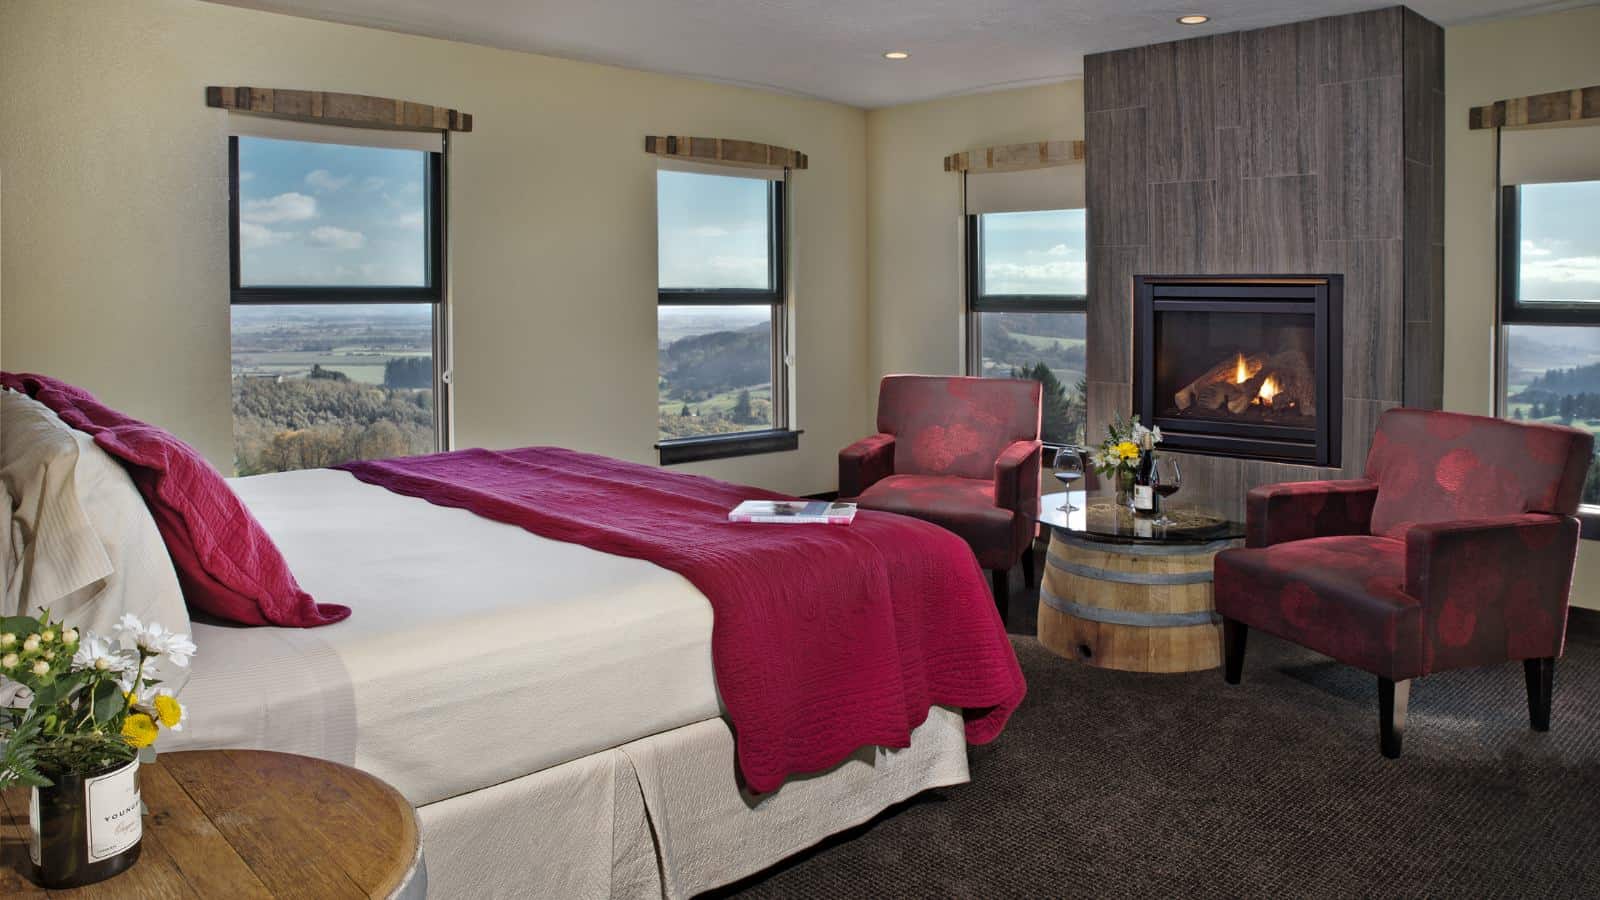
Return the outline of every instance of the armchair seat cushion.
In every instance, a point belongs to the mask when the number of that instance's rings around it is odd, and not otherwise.
[[[1232,549],[1218,554],[1214,563],[1217,613],[1395,681],[1421,675],[1422,605],[1405,592],[1406,545],[1403,540],[1359,535],[1310,538],[1257,549]]]
[[[995,506],[994,480],[951,476],[892,475],[878,481],[866,489],[857,500],[860,507],[906,515],[934,523],[964,538],[972,547],[980,565],[990,569],[1008,567],[1014,563],[1015,551],[1013,533],[1015,513]]]

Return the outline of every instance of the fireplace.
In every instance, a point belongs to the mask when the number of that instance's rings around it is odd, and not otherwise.
[[[1162,428],[1164,448],[1216,455],[1334,466],[1340,465],[1341,276],[1229,277],[1137,277],[1134,325],[1134,401],[1143,424]]]

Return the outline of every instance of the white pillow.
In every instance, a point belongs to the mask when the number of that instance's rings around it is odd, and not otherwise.
[[[121,465],[94,442],[92,436],[69,427],[44,405],[13,391],[0,391],[0,477],[12,503],[11,542],[17,548],[17,576],[5,590],[5,613],[33,614],[48,606],[54,618],[85,631],[110,637],[113,625],[127,612],[181,633],[190,631],[186,605],[168,552],[144,500]]]

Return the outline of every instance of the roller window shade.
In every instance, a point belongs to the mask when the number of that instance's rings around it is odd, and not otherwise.
[[[1087,205],[1083,166],[1064,165],[1011,172],[968,172],[967,177],[967,212],[973,214],[1083,208]]]
[[[785,169],[778,167],[760,167],[756,166],[695,161],[668,157],[656,157],[658,169],[663,170],[730,177],[737,177],[775,181],[783,181],[785,177]]]
[[[1559,127],[1508,129],[1501,133],[1500,183],[1508,185],[1600,180],[1600,127],[1565,126]]]
[[[443,152],[443,133],[432,131],[409,131],[322,124],[257,115],[235,113],[228,116],[228,131],[230,135],[286,140],[411,150],[427,152]]]

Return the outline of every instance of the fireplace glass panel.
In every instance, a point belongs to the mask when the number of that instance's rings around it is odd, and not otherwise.
[[[1154,404],[1157,418],[1262,426],[1316,429],[1317,416],[1315,315],[1311,313],[1166,310],[1154,315]]]

